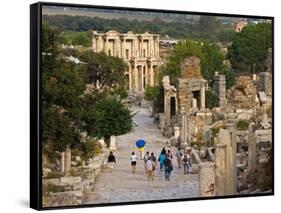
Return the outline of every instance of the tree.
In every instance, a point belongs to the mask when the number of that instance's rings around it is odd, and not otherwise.
[[[153,101],[157,98],[159,91],[159,86],[147,86],[145,89],[145,91],[144,96],[145,100],[149,101]]]
[[[224,69],[223,62],[224,56],[220,53],[219,49],[215,44],[208,42],[204,42],[189,40],[182,42],[177,44],[175,48],[171,54],[167,63],[161,69],[160,78],[165,75],[169,75],[170,77],[171,84],[175,85],[177,79],[180,75],[180,65],[184,58],[191,56],[195,56],[200,58],[201,72],[203,77],[210,82],[211,82],[213,76],[216,71],[220,71]]]
[[[206,93],[206,107],[210,109],[219,105],[219,98],[213,91],[209,90],[207,90]]]
[[[219,20],[214,16],[209,16],[201,15],[199,21],[199,29],[201,36],[201,38],[213,40],[216,40],[216,37],[221,26],[221,24]]]
[[[126,63],[120,58],[111,56],[107,56],[104,52],[98,53],[96,53],[92,51],[86,51],[80,56],[82,61],[87,63],[86,70],[87,75],[86,77],[87,83],[91,83],[95,85],[98,85],[101,89],[105,87],[106,86],[112,88],[125,87],[126,84],[124,76],[126,71],[128,68]]]
[[[90,95],[85,98],[86,103],[83,111],[87,114],[84,114],[83,119],[87,128],[87,131],[90,136],[99,137],[99,138],[104,137],[106,143],[110,147],[110,142],[109,140],[112,135],[116,136],[128,133],[133,130],[133,121],[132,119],[133,115],[131,115],[130,110],[118,100],[117,100],[111,96],[107,95],[103,93],[99,93],[101,94],[94,96]]]
[[[76,108],[79,102],[79,97],[85,89],[84,74],[85,70],[83,66],[73,64],[64,60],[58,41],[59,39],[59,32],[45,24],[43,25],[42,36],[42,114],[43,148],[45,152],[44,146],[52,147],[54,151],[64,151],[69,146],[71,147],[78,146],[80,141],[80,136],[78,126],[79,116],[80,118],[79,112]]]
[[[267,57],[267,53],[268,49],[272,47],[272,25],[269,23],[260,23],[256,25],[251,25],[244,27],[240,33],[236,33],[231,47],[230,46],[228,56],[232,65],[234,69],[239,70],[250,70],[251,72],[260,71],[264,71],[266,67],[265,66],[265,62]]]

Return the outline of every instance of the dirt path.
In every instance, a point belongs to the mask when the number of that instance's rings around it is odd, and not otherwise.
[[[88,194],[84,203],[86,204],[103,203],[112,203],[132,201],[156,200],[165,199],[198,197],[199,193],[198,184],[198,174],[186,175],[183,174],[183,169],[178,169],[177,166],[175,156],[176,147],[167,147],[165,143],[166,138],[162,136],[160,130],[153,124],[153,120],[150,116],[150,112],[145,108],[134,108],[132,109],[138,113],[134,117],[134,121],[137,125],[134,132],[129,134],[124,135],[117,137],[118,150],[114,152],[116,157],[117,163],[112,171],[103,171],[97,180],[94,191]],[[171,149],[174,156],[173,164],[174,166],[170,181],[165,181],[164,173],[159,171],[159,165],[157,166],[154,181],[148,181],[144,173],[144,164],[142,160],[137,160],[137,167],[135,175],[131,173],[130,158],[131,152],[134,151],[139,155],[136,148],[135,143],[139,139],[143,139],[147,142],[145,148],[146,151],[154,152],[157,158],[162,148],[166,146],[167,149]]]

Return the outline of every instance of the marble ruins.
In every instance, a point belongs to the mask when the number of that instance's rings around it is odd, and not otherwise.
[[[105,33],[98,33],[97,31],[93,31],[92,47],[94,52],[104,52],[108,55],[122,58],[128,65],[129,70],[126,74],[126,78],[128,79],[128,87],[129,91],[139,92],[143,92],[147,85],[154,86],[161,60],[159,56],[159,35],[147,33],[140,34],[136,34],[130,31],[123,34],[113,30],[111,30]]]
[[[177,81],[175,86],[170,85],[169,76],[164,76],[162,80],[162,84],[164,92],[164,112],[159,114],[159,128],[163,131],[163,135],[171,138],[169,143],[183,148],[190,151],[193,163],[194,172],[199,172],[199,189],[201,196],[220,196],[253,193],[261,193],[265,185],[270,184],[269,172],[263,171],[270,168],[271,162],[272,133],[271,129],[272,121],[272,76],[270,72],[262,72],[257,75],[249,76],[240,76],[236,77],[236,84],[231,88],[226,90],[226,76],[215,73],[212,86],[219,99],[219,106],[215,108],[211,109],[206,108],[205,103],[206,98],[205,93],[208,89],[205,79],[202,77],[200,69],[200,60],[195,57],[188,57],[181,63],[181,74]]]

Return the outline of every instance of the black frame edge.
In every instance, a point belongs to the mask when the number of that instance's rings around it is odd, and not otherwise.
[[[39,136],[40,132],[38,127],[40,126],[39,105],[39,96],[40,98],[39,89],[40,81],[38,80],[40,75],[40,46],[41,41],[40,37],[41,21],[41,3],[36,3],[31,5],[30,6],[30,208],[38,210],[42,209],[41,186],[41,176],[40,178],[41,170],[41,161],[40,140]]]

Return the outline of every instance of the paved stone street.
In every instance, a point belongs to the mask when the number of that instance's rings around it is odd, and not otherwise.
[[[157,200],[164,199],[186,198],[195,197],[199,197],[198,174],[183,175],[183,169],[178,169],[175,157],[176,148],[174,147],[169,148],[165,143],[166,138],[162,136],[160,131],[153,122],[153,118],[151,118],[149,110],[145,108],[133,108],[133,110],[138,113],[134,117],[134,121],[136,124],[135,131],[129,134],[123,135],[117,138],[117,143],[118,150],[114,152],[116,157],[117,163],[112,171],[106,170],[98,177],[94,191],[88,194],[85,200],[84,204],[105,203],[113,203],[131,201]],[[139,153],[134,143],[139,139],[144,139],[146,142],[145,151],[155,152],[157,159],[162,148],[165,147],[171,150],[174,157],[173,161],[174,169],[172,173],[170,181],[165,181],[164,172],[159,172],[159,165],[157,165],[154,181],[148,181],[144,173],[144,162],[140,158]],[[138,156],[137,167],[135,175],[131,173],[130,157],[132,150],[136,152]]]

